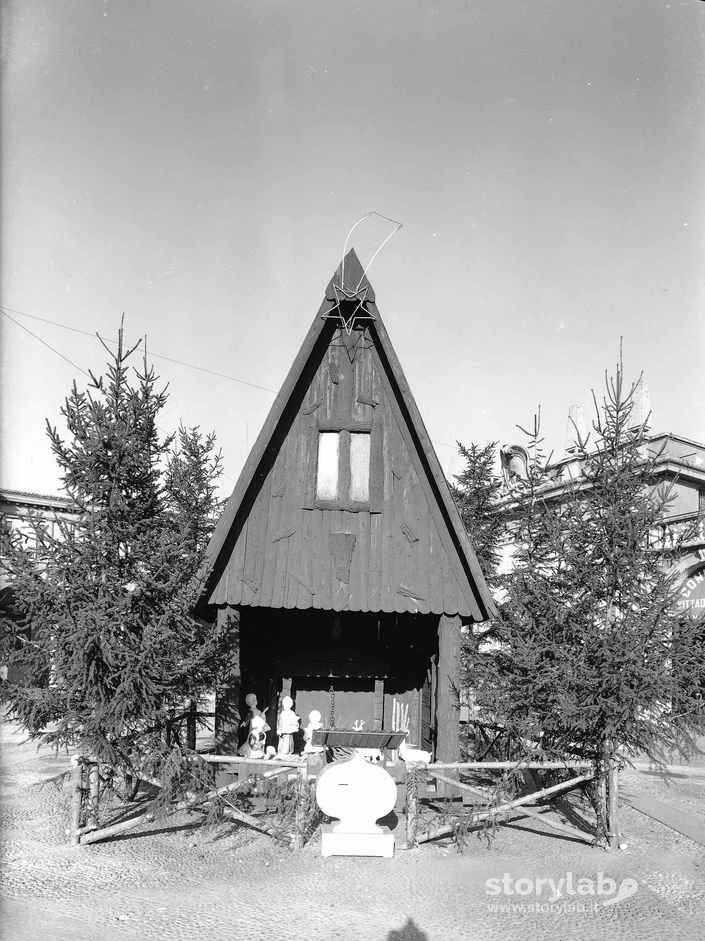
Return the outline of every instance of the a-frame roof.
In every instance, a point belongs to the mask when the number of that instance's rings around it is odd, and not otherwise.
[[[495,613],[493,602],[417,406],[376,306],[374,292],[355,253],[352,249],[346,256],[328,285],[324,300],[274,402],[211,539],[202,575],[203,581],[199,604],[201,610],[210,603],[222,603],[222,593],[218,598],[213,594],[226,567],[255,498],[271,468],[271,452],[280,447],[295,414],[302,408],[303,395],[337,328],[342,329],[353,313],[364,323],[372,343],[409,457],[424,495],[462,603],[453,605],[457,610],[442,609],[442,613],[453,614],[460,612],[473,621],[485,620]]]

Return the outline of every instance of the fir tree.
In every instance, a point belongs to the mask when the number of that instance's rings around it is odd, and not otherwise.
[[[654,534],[674,496],[668,486],[660,485],[656,467],[660,454],[651,451],[645,424],[634,421],[634,388],[625,388],[621,361],[601,403],[595,401],[594,442],[580,441],[571,471],[556,481],[554,468],[544,459],[538,420],[529,434],[530,468],[524,487],[489,513],[500,512],[510,519],[513,548],[512,571],[501,579],[503,591],[499,618],[468,659],[470,683],[485,713],[503,726],[512,740],[534,756],[590,758],[602,777],[608,761],[622,761],[641,753],[658,763],[675,754],[692,754],[695,736],[704,726],[701,694],[705,683],[705,623],[676,616],[677,577],[668,557],[654,545]],[[597,833],[604,836],[606,822],[600,814]]]
[[[481,447],[472,442],[468,448],[458,442],[459,453],[466,463],[461,473],[455,476],[455,484],[450,487],[465,527],[471,538],[480,567],[489,586],[494,588],[498,582],[497,572],[499,566],[501,549],[506,533],[506,524],[504,518],[494,510],[502,485],[494,472],[496,454],[496,441]]]
[[[132,376],[127,361],[138,349],[124,347],[122,328],[105,378],[91,374],[86,392],[74,385],[62,409],[68,437],[47,423],[48,436],[76,515],[75,524],[63,524],[58,534],[35,518],[30,544],[17,532],[3,536],[2,555],[23,620],[6,626],[5,641],[14,665],[23,672],[23,682],[2,686],[10,712],[31,735],[58,747],[76,747],[79,753],[132,776],[147,768],[157,773],[167,758],[166,734],[176,715],[218,683],[225,642],[223,631],[194,619],[191,609],[196,596],[199,565],[219,508],[215,490],[221,462],[213,436],[203,436],[198,429],[180,429],[177,440],[160,437],[156,419],[167,398],[146,358]]]

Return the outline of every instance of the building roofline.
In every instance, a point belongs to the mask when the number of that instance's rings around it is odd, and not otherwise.
[[[701,442],[670,432],[663,431],[653,434],[645,435],[643,441],[643,445],[649,445],[661,441],[666,441],[670,440],[679,442],[691,446],[705,455],[705,443]],[[550,469],[559,467],[572,462],[580,460],[578,453],[565,453],[563,456],[553,461],[548,465]],[[690,463],[682,458],[682,456],[675,456],[664,453],[662,460],[677,461],[687,466],[692,467]],[[591,448],[587,453],[593,453],[599,449]],[[660,455],[658,459],[662,459]]]
[[[59,509],[66,512],[78,512],[73,501],[69,498],[64,496],[45,494],[15,490],[4,487],[0,489],[0,501],[12,504],[28,504],[46,508]]]

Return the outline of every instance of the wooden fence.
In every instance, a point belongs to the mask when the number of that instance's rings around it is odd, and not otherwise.
[[[208,763],[238,765],[244,766],[246,773],[233,782],[199,795],[186,794],[185,799],[171,805],[166,812],[166,816],[185,810],[207,807],[215,799],[225,799],[226,806],[221,810],[226,817],[243,823],[284,842],[290,842],[299,847],[304,839],[296,827],[292,834],[280,830],[228,803],[227,799],[250,786],[257,780],[268,780],[285,775],[297,778],[297,827],[301,820],[299,804],[303,804],[304,789],[308,784],[308,769],[305,763],[271,760],[260,762],[255,771],[251,770],[253,762],[239,756],[203,755],[202,759]],[[156,799],[144,809],[125,820],[106,826],[99,826],[99,794],[100,768],[96,763],[74,756],[71,776],[72,788],[70,840],[75,845],[87,845],[120,835],[157,818]],[[161,781],[143,776],[142,781],[161,788]]]
[[[528,806],[548,797],[566,793],[578,786],[595,779],[595,769],[592,762],[577,760],[561,761],[479,761],[448,763],[412,764],[407,766],[407,789],[406,812],[407,846],[411,846],[454,833],[461,820],[423,831],[419,831],[419,777],[429,775],[446,788],[473,797],[480,806],[467,815],[472,826],[492,818],[509,815],[516,812],[539,820],[548,827],[585,842],[594,844],[594,836],[550,818]],[[442,772],[458,772],[463,770],[506,771],[533,770],[537,771],[566,770],[581,772],[562,782],[498,804],[492,804],[489,793]],[[608,824],[607,840],[610,848],[615,848],[619,842],[617,812],[618,798],[616,769],[612,763],[606,771],[605,789],[598,788],[598,800],[604,800],[604,814]]]
[[[580,785],[595,779],[594,765],[589,761],[570,760],[566,761],[479,761],[448,763],[406,763],[404,779],[407,848],[454,833],[463,818],[434,828],[420,830],[419,785],[422,778],[430,775],[448,792],[456,791],[472,799],[473,809],[463,817],[472,827],[490,819],[519,814],[539,820],[549,828],[589,843],[595,842],[589,834],[554,820],[530,806],[546,798],[566,793]],[[303,846],[305,823],[304,816],[305,796],[318,769],[300,760],[271,760],[256,762],[238,756],[222,755],[200,755],[201,759],[210,764],[232,766],[239,775],[235,781],[200,795],[187,794],[184,799],[169,806],[167,816],[180,811],[206,807],[216,799],[225,801],[224,816],[299,848]],[[127,819],[107,826],[99,826],[100,769],[94,762],[74,757],[72,776],[72,797],[71,842],[76,845],[86,845],[114,837],[156,819],[156,801]],[[295,819],[293,831],[282,831],[245,812],[227,800],[257,780],[279,779],[285,776],[289,780],[296,778]],[[451,775],[473,771],[541,771],[560,770],[577,772],[567,780],[493,805],[490,793]],[[604,801],[604,811],[608,824],[608,844],[613,849],[618,843],[617,806],[617,774],[611,765],[605,776],[605,786],[598,789],[598,798]],[[160,782],[153,779],[142,779],[159,788]]]

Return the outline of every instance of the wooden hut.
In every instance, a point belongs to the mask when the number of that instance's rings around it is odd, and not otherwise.
[[[233,748],[246,694],[254,691],[273,728],[280,696],[290,693],[304,725],[311,710],[319,709],[325,727],[349,728],[354,720],[363,720],[365,731],[390,730],[394,700],[409,708],[410,741],[449,761],[456,758],[458,739],[457,689],[461,624],[484,620],[493,613],[492,601],[432,445],[377,308],[374,292],[353,250],[341,264],[253,448],[216,529],[209,548],[199,609],[205,616],[229,619],[234,633],[230,688],[217,704],[217,731],[221,747]],[[420,342],[433,343],[431,323]]]

